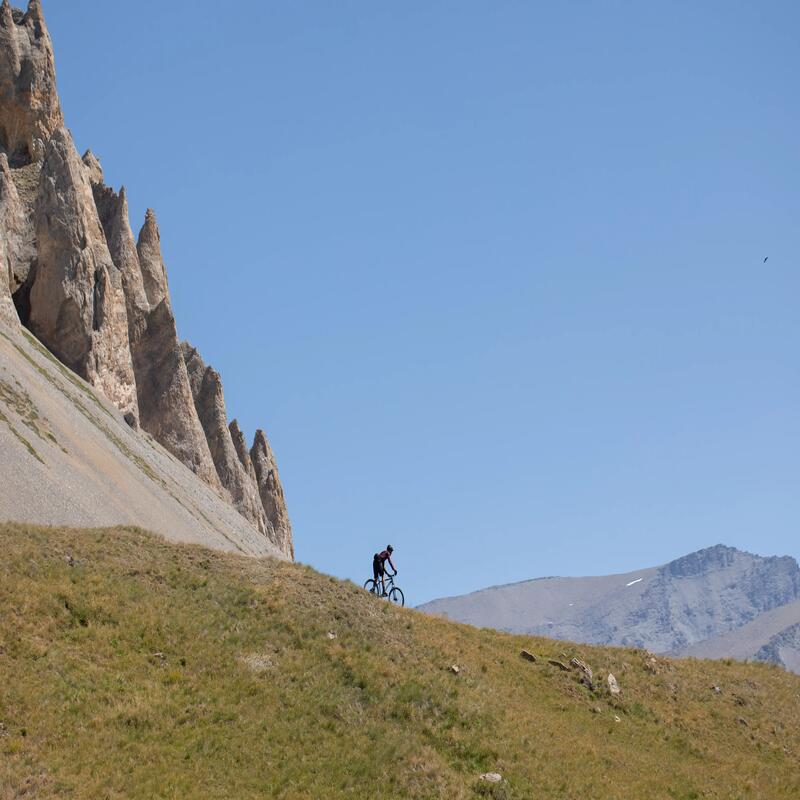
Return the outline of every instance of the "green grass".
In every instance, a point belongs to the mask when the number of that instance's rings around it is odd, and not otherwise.
[[[159,798],[370,798],[681,798],[797,798],[800,785],[800,679],[771,666],[716,662],[650,662],[642,651],[577,646],[474,629],[392,607],[357,588],[301,566],[214,553],[198,548],[175,546],[137,530],[75,531],[0,525],[0,798],[148,799]],[[549,666],[547,658],[568,662],[574,654],[594,668],[596,689],[580,684],[578,673]],[[613,699],[604,688],[609,671],[616,675],[624,693]],[[505,782],[493,786],[478,779],[487,770],[502,773]],[[540,657],[535,665],[519,657],[523,646]]]

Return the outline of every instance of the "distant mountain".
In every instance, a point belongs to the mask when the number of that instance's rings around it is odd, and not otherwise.
[[[574,578],[545,578],[485,589],[466,595],[436,600],[421,606],[420,610],[481,627],[586,643],[639,647],[658,653],[714,658],[728,657],[769,661],[800,673],[800,567],[792,557],[763,557],[720,545],[684,556],[665,565],[620,575]]]
[[[775,663],[800,674],[800,600],[788,605],[778,607],[768,612],[763,613],[747,624],[728,633],[703,641],[684,650],[682,655],[704,658],[733,658],[741,660],[757,660]]]

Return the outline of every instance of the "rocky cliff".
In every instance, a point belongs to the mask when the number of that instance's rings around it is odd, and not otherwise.
[[[57,91],[53,48],[39,0],[31,0],[26,11],[15,9],[5,0],[0,7],[0,323],[10,330],[25,326],[58,360],[111,401],[134,430],[142,429],[234,508],[264,537],[290,557],[293,553],[292,532],[274,457],[263,432],[259,431],[249,451],[237,423],[228,423],[220,375],[204,365],[196,350],[180,344],[161,250],[160,233],[154,212],[149,210],[136,240],[129,221],[126,192],[106,186],[101,164],[90,150],[81,158],[65,125]]]
[[[12,8],[7,0],[3,0],[0,9],[0,145],[14,166],[43,160],[48,141],[55,130],[62,125],[63,119],[57,92],[53,48],[45,23],[39,0],[31,0],[26,12]]]
[[[32,246],[26,246],[24,231],[26,227],[23,209],[12,175],[7,157],[4,153],[0,153],[0,321],[8,325],[18,324],[17,314],[12,298],[12,289],[15,274],[19,269],[20,262],[30,262],[33,256]]]

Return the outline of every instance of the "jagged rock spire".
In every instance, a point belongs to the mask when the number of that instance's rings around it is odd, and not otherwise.
[[[36,0],[31,1],[25,14],[20,16],[4,0],[0,13],[0,150],[6,152],[12,165],[29,163],[43,160],[47,143],[52,133],[64,124],[57,90],[53,48],[40,3]]]
[[[235,418],[229,425],[229,431],[240,462],[247,473],[255,483],[255,472],[249,450],[248,450],[245,437],[239,426],[238,422]]]
[[[261,503],[254,477],[249,475],[240,461],[227,421],[227,414],[221,378],[215,370],[204,363],[197,350],[186,341],[181,346],[188,373],[197,412],[205,433],[220,482],[229,493],[233,504],[261,533],[266,533],[267,525],[265,513]]]
[[[144,282],[144,286],[148,301],[153,307],[169,296],[169,292],[166,271],[162,256],[160,232],[155,213],[152,209],[147,209],[145,220],[138,237],[137,248]]]
[[[284,554],[293,559],[294,555],[292,528],[288,513],[283,489],[278,472],[277,463],[265,433],[259,429],[256,433],[251,453],[251,458],[255,471],[260,495],[268,521],[268,535]]]
[[[110,256],[86,172],[67,130],[59,127],[50,140],[42,170],[34,218],[37,252],[36,268],[30,295],[30,327],[40,340],[71,369],[99,388],[123,411],[137,413],[136,389],[128,337],[127,315],[121,277]]]
[[[118,196],[101,186],[95,186],[95,195],[101,208],[106,234],[123,278],[127,305],[129,338],[137,384],[141,426],[177,458],[217,491],[221,488],[205,435],[196,411],[185,363],[181,350],[166,280],[166,272],[160,249],[160,236],[153,212],[149,210],[137,245],[134,245],[128,219],[127,198],[122,190]]]
[[[100,162],[90,149],[83,154],[82,160],[88,171],[88,177],[92,185],[100,185],[104,184],[104,174]]]
[[[144,333],[146,316],[151,309],[147,299],[135,240],[129,223],[129,209],[125,187],[121,187],[119,194],[104,184],[102,168],[91,152],[87,151],[83,158],[92,184],[93,193],[101,224],[105,234],[111,256],[122,277],[127,309],[130,341],[133,346]]]
[[[195,408],[185,364],[180,349],[174,317],[166,284],[165,272],[160,249],[160,236],[153,212],[149,212],[140,238],[148,264],[149,275],[154,267],[163,278],[156,289],[151,288],[151,303],[146,291],[144,272],[130,225],[127,195],[123,186],[118,193],[103,184],[103,172],[100,163],[90,150],[83,157],[85,173],[92,182],[93,195],[112,259],[121,276],[126,305],[128,334],[136,383],[141,427],[216,491],[221,489],[207,441]]]

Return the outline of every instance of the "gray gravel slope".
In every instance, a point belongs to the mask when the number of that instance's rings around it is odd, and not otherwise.
[[[54,359],[27,331],[0,326],[0,521],[87,527],[134,525],[155,531],[174,541],[192,542],[218,549],[253,555],[280,555],[277,549],[236,511],[147,434],[131,430],[116,409],[96,391]]]

